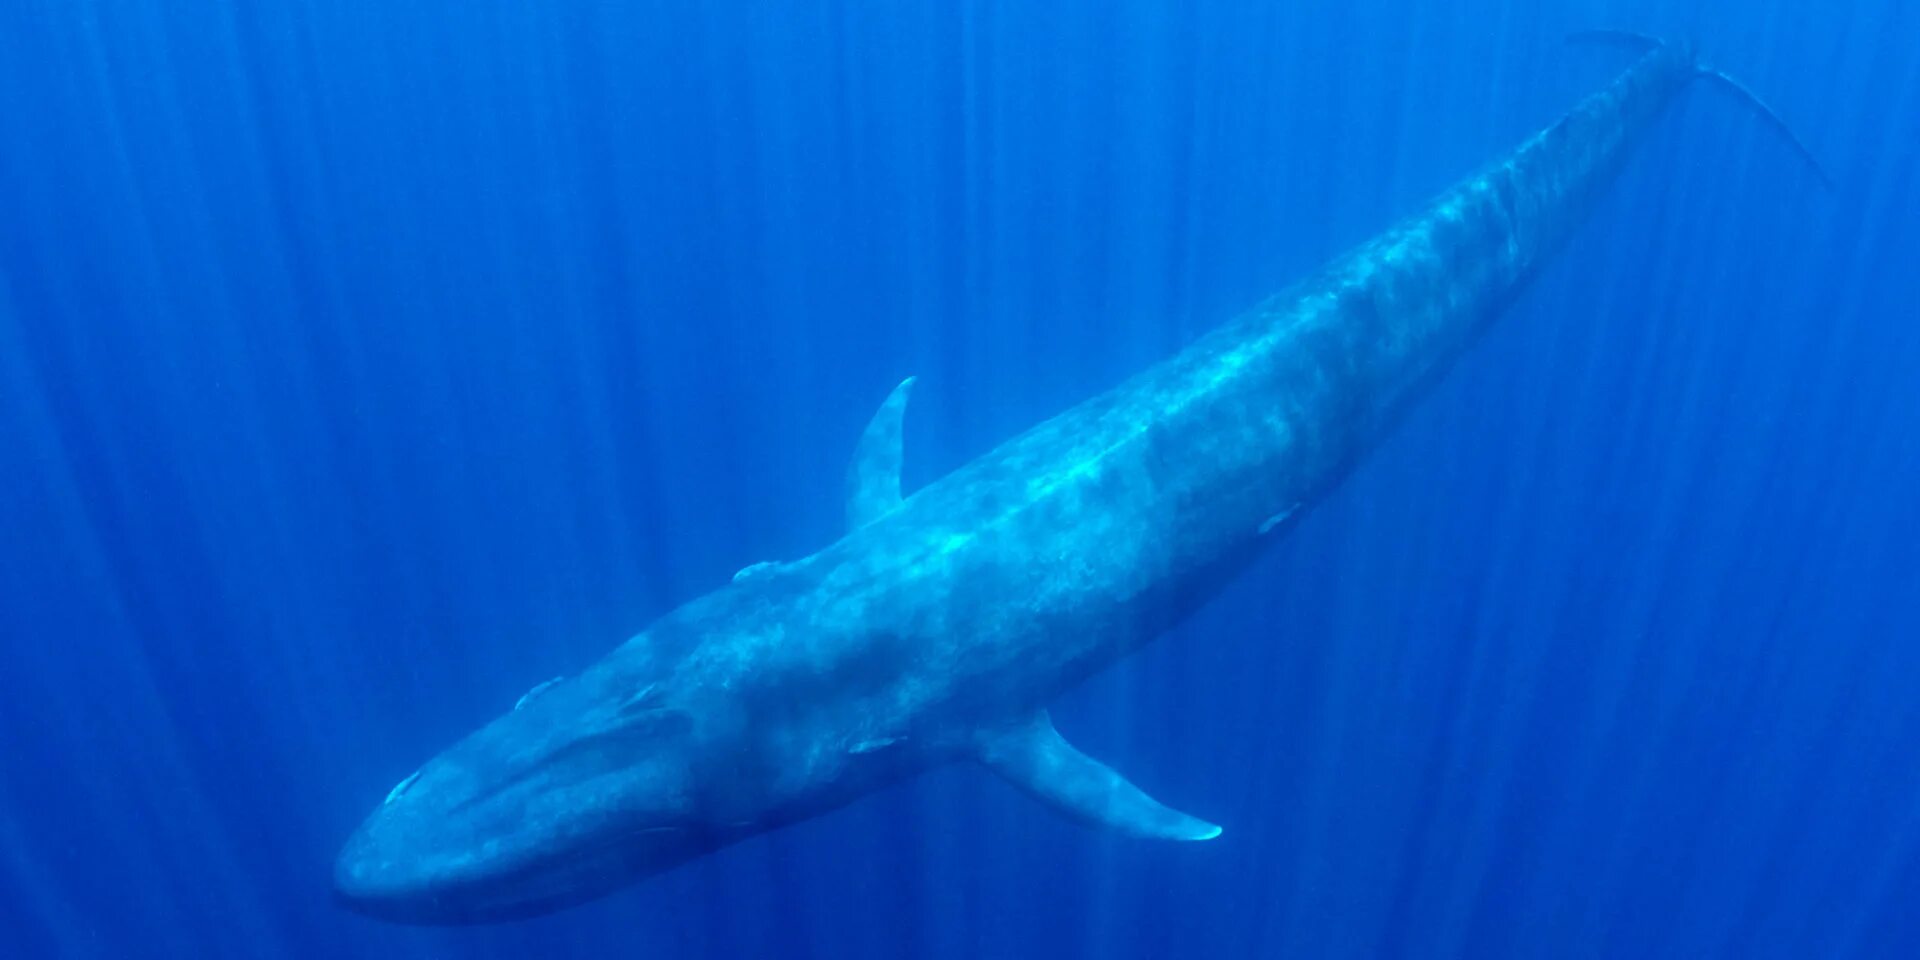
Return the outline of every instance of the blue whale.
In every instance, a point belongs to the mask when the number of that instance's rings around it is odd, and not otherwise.
[[[404,923],[464,923],[529,916],[578,903],[746,838],[832,810],[884,786],[952,761],[976,761],[1058,812],[1135,837],[1202,842],[1222,828],[1159,803],[1055,733],[1046,706],[1063,691],[1147,643],[1204,600],[1348,471],[1420,392],[1452,364],[1569,237],[1662,110],[1696,79],[1736,93],[1784,133],[1769,110],[1681,46],[1610,33],[1642,50],[1633,66],[1505,157],[1445,191],[1425,209],[1127,382],[1042,423],[908,497],[900,490],[901,436],[911,377],[892,391],[862,435],[848,478],[845,536],[813,556],[746,567],[727,584],[674,610],[576,677],[548,682],[398,784],[344,845],[334,872],[336,898],[355,910]]]

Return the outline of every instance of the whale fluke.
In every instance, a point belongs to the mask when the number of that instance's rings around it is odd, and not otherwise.
[[[1800,158],[1824,187],[1831,190],[1835,187],[1834,182],[1812,152],[1781,117],[1769,105],[1743,84],[1724,72],[1707,66],[1697,67],[1698,75],[1746,105],[1766,124],[1774,130]]]
[[[1695,76],[1705,80],[1747,107],[1792,149],[1820,183],[1829,190],[1834,189],[1834,182],[1814,154],[1786,122],[1763,100],[1748,87],[1727,73],[1699,61],[1691,44],[1682,42],[1677,48]],[[1568,33],[1567,41],[1573,43],[1595,43],[1622,47],[1638,53],[1673,46],[1669,41],[1648,34],[1618,29],[1587,29]]]
[[[1565,39],[1571,43],[1591,43],[1618,46],[1638,54],[1664,46],[1666,42],[1658,37],[1639,32],[1620,29],[1596,28],[1571,31]]]
[[[1142,838],[1195,841],[1213,839],[1221,834],[1222,828],[1162,805],[1106,766],[1075,749],[1060,736],[1044,709],[1023,725],[981,738],[979,760],[1018,788],[1072,819]]]
[[[915,378],[910,376],[897,385],[880,406],[863,432],[848,472],[846,516],[848,530],[857,529],[892,511],[901,501],[902,427],[905,409]]]

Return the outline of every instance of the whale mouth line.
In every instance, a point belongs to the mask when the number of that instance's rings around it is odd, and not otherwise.
[[[660,869],[673,866],[716,844],[701,840],[712,832],[695,823],[664,823],[607,831],[594,838],[575,838],[559,846],[528,846],[515,851],[499,850],[488,856],[436,858],[429,849],[415,845],[424,838],[403,833],[368,836],[368,843],[349,846],[335,866],[331,898],[339,907],[375,919],[418,926],[455,926],[527,919],[592,900]]]

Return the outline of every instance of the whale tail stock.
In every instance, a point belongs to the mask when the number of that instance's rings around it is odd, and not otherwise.
[[[1679,48],[1691,65],[1695,75],[1744,104],[1791,148],[1824,187],[1834,189],[1834,183],[1812,152],[1776,112],[1749,88],[1723,71],[1699,61],[1688,44],[1679,44]],[[1566,39],[1571,43],[1592,43],[1623,47],[1639,52],[1677,46],[1658,37],[1631,31],[1610,29],[1590,29],[1571,32]]]

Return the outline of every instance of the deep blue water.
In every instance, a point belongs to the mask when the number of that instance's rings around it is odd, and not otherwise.
[[[1920,16],[1909,3],[1225,3],[88,3],[25,1],[0,12],[0,947],[4,957],[865,957],[1920,956],[1920,323]],[[906,427],[909,488],[1145,366],[1404,214],[1609,79],[1627,55],[1562,45],[1564,31],[1598,23],[1686,35],[1775,104],[1835,175],[1827,193],[1737,104],[1701,90],[1666,117],[1580,235],[1476,350],[1330,498],[1198,617],[1056,706],[1062,731],[1167,801],[1227,827],[1203,846],[1129,842],[1065,822],[981,771],[954,767],[571,911],[529,923],[451,930],[391,927],[337,910],[326,890],[337,845],[395,781],[544,678],[577,671],[657,615],[756,561],[804,556],[838,535],[844,462],[873,405],[906,373],[922,377]]]

